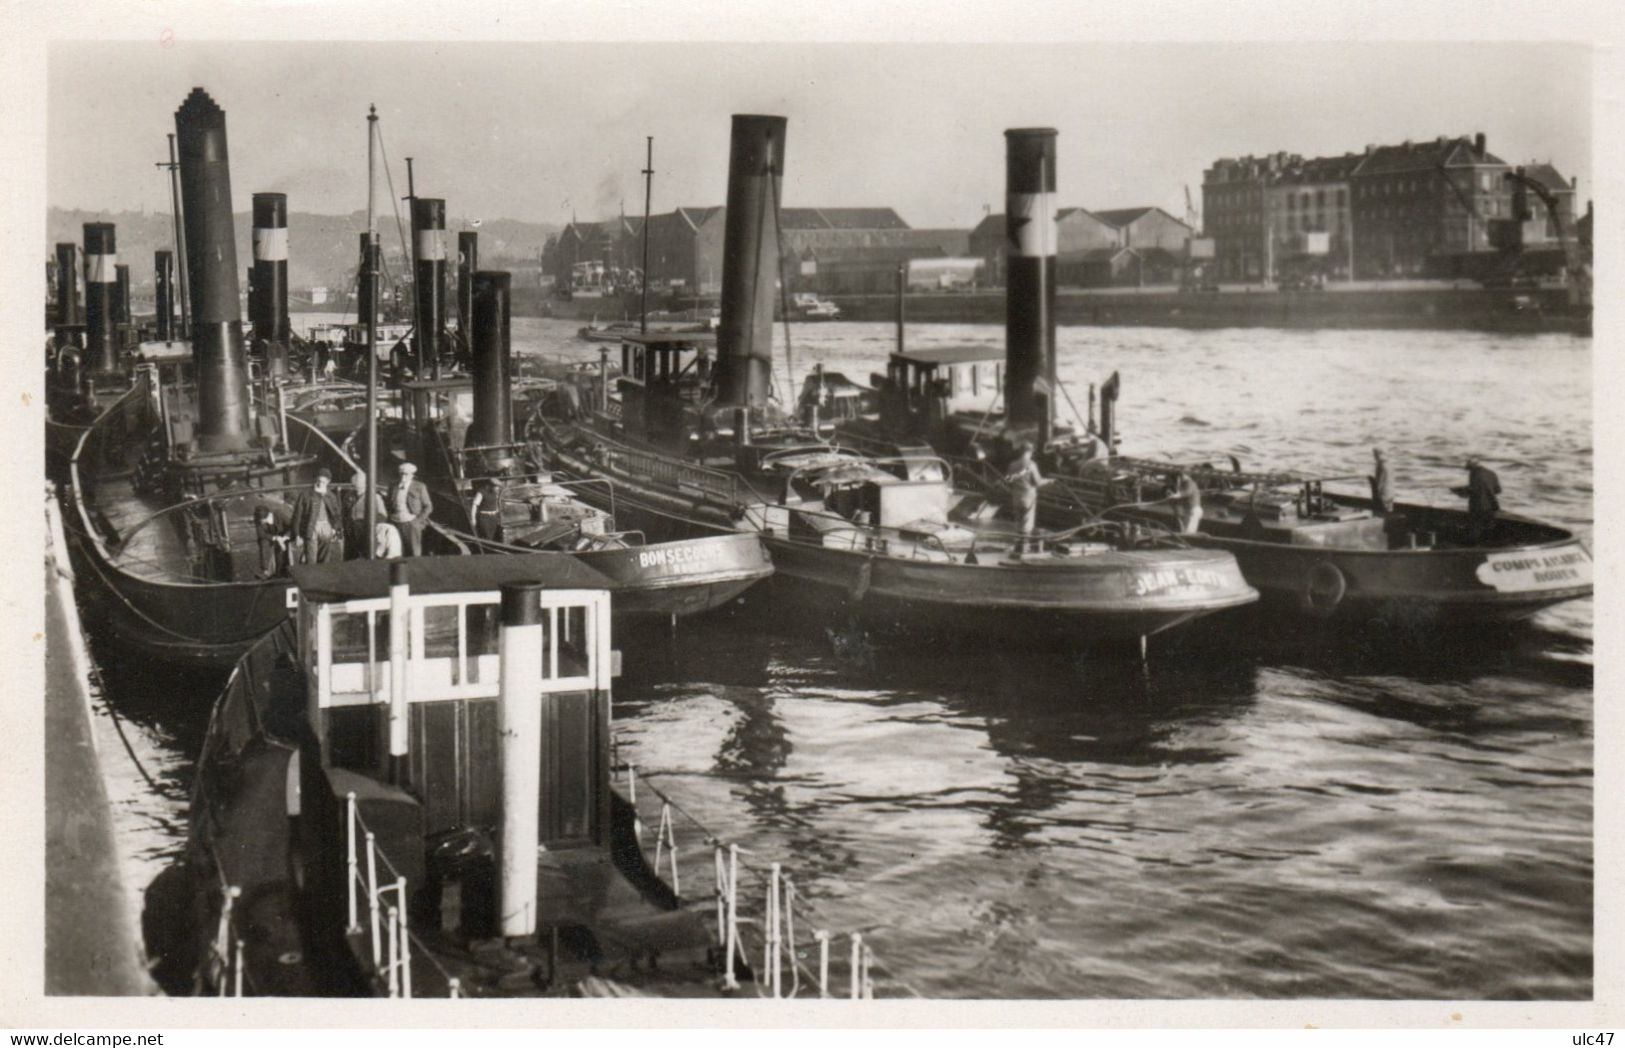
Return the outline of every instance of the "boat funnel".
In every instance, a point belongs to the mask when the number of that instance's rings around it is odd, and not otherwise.
[[[162,341],[170,341],[174,335],[174,312],[173,259],[172,252],[168,250],[156,250],[154,254],[155,305],[157,326],[156,337]]]
[[[465,351],[472,352],[474,274],[478,268],[478,233],[470,231],[463,231],[458,233],[457,315],[461,339]]]
[[[70,242],[60,242],[55,245],[57,293],[56,311],[54,321],[57,328],[73,328],[83,324],[80,290],[80,276],[78,264],[78,246]]]
[[[511,396],[510,316],[511,278],[509,272],[481,271],[472,276],[472,316],[471,343],[474,399],[474,417],[467,436],[467,446],[503,446],[513,443]]]
[[[765,408],[768,400],[772,361],[771,335],[780,264],[778,205],[783,174],[787,119],[779,116],[735,115],[733,119],[725,223],[721,317],[718,334],[717,386],[719,407]]]
[[[414,289],[416,306],[413,345],[417,375],[423,378],[425,366],[437,366],[440,352],[440,337],[444,327],[445,242],[445,203],[443,199],[413,198],[411,213],[416,253]]]
[[[243,331],[239,299],[239,274],[231,202],[225,114],[206,92],[196,87],[175,113],[188,277],[193,314],[193,352],[198,396],[197,443],[204,452],[248,450],[252,432]]]
[[[374,281],[367,279],[368,267],[368,253],[373,234],[366,232],[359,234],[357,296],[357,321],[364,325],[377,316],[377,307],[374,297]]]
[[[507,583],[501,587],[501,625],[499,641],[499,715],[501,746],[500,775],[502,806],[498,908],[501,934],[507,937],[532,935],[537,929],[542,707],[542,668],[545,660],[544,615],[541,583]]]
[[[1057,246],[1055,195],[1056,187],[1056,130],[1047,128],[1006,130],[1007,164],[1006,224],[1007,228],[1007,338],[1005,382],[1006,418],[1011,429],[1035,438],[1040,448],[1048,444],[1051,435],[1057,382],[1055,354],[1055,273]]]
[[[115,331],[118,325],[128,325],[132,322],[130,294],[131,288],[128,264],[115,264],[115,280],[114,315]]]
[[[289,316],[287,274],[288,256],[287,201],[283,193],[255,193],[252,198],[252,238],[254,263],[251,272],[249,304],[249,318],[257,348],[262,342],[268,374],[274,378],[284,378],[287,374],[287,349],[291,336]]]
[[[88,370],[94,373],[108,374],[119,372],[120,366],[115,330],[117,303],[117,273],[115,227],[108,223],[85,223],[83,228]]]

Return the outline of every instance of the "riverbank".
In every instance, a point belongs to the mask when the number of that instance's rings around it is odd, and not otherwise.
[[[1059,289],[1056,298],[1056,321],[1060,325],[1201,328],[1255,327],[1293,329],[1469,330],[1508,333],[1590,333],[1590,312],[1568,304],[1566,288],[1498,289],[1417,281],[1335,286],[1315,291],[1284,291],[1247,286],[1226,287],[1218,291],[1187,292],[1171,289]],[[975,292],[910,293],[904,300],[908,323],[1004,323],[1006,299],[1002,288]],[[541,289],[514,289],[514,316],[543,316],[601,322],[636,318],[617,297],[584,297],[566,301],[546,296]],[[830,295],[846,321],[891,321],[897,316],[895,295]]]

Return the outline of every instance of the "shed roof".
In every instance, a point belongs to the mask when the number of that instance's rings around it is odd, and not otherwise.
[[[397,560],[359,560],[330,564],[305,564],[291,567],[292,578],[305,600],[316,603],[328,603],[388,596],[392,566],[398,563],[405,567],[407,583],[412,593],[445,593],[497,591],[505,583],[523,582],[538,583],[553,589],[612,589],[612,580],[567,553],[541,553],[494,556],[435,556]]]

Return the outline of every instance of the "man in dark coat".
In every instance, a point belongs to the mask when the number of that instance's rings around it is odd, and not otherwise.
[[[1467,499],[1468,503],[1470,541],[1475,544],[1483,540],[1491,531],[1495,517],[1500,508],[1498,499],[1501,489],[1498,476],[1476,458],[1469,458],[1466,463],[1468,481],[1466,485],[1452,489],[1454,493]]]
[[[303,546],[303,563],[330,563],[340,561],[343,553],[342,506],[338,493],[331,488],[332,473],[327,467],[318,470],[313,488],[300,493],[295,502],[293,511],[292,530],[295,540]]]
[[[271,578],[286,574],[289,561],[289,546],[292,515],[285,503],[261,503],[254,508],[254,521],[260,563],[259,578]]]

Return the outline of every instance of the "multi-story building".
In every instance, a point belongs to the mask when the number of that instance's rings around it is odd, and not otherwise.
[[[587,287],[612,286],[630,279],[630,271],[639,267],[638,254],[628,246],[637,243],[642,220],[621,216],[616,219],[593,222],[570,221],[559,234],[550,259],[555,281],[560,286]]]
[[[1350,177],[1364,155],[1351,153],[1340,156],[1291,161],[1263,188],[1264,220],[1268,238],[1267,268],[1273,280],[1290,273],[1313,274],[1330,278],[1348,278],[1352,259]]]
[[[1510,166],[1487,150],[1482,132],[1473,138],[1441,136],[1433,140],[1369,148],[1349,177],[1353,214],[1355,276],[1363,278],[1412,277],[1459,270],[1459,257],[1495,250],[1490,236],[1491,222],[1511,218],[1512,189],[1505,176]]]
[[[1205,171],[1203,180],[1204,232],[1214,243],[1214,276],[1221,281],[1261,281],[1265,279],[1268,259],[1265,190],[1285,168],[1303,163],[1302,156],[1278,152],[1261,157],[1221,158]]]

